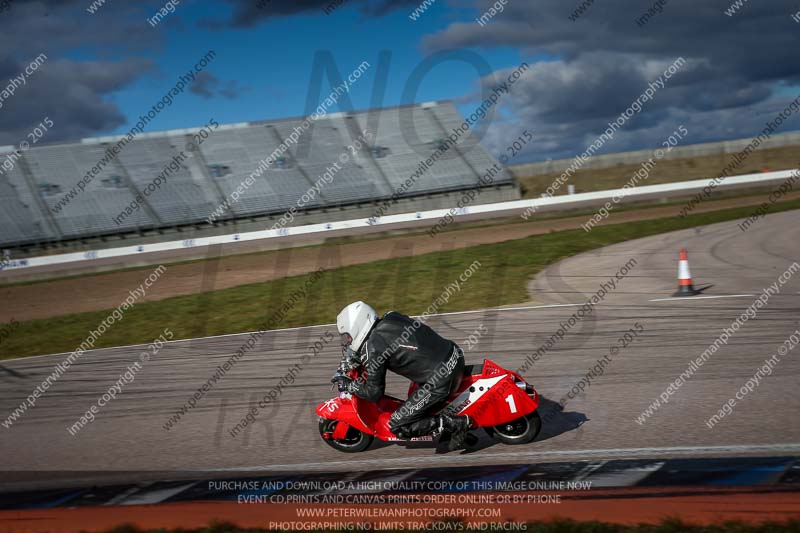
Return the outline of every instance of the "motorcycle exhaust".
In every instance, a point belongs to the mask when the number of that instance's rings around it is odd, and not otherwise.
[[[533,394],[535,391],[534,387],[530,385],[523,381],[517,381],[516,384],[517,386],[528,394]]]

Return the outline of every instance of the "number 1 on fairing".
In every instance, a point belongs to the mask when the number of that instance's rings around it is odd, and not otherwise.
[[[510,394],[505,400],[509,405],[510,411],[512,414],[517,412],[517,410],[514,399],[513,394]]]

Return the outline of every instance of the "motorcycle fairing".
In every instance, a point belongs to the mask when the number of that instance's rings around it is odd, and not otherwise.
[[[441,412],[470,416],[478,427],[488,427],[506,423],[533,412],[538,408],[539,400],[538,393],[525,383],[524,379],[514,372],[506,370],[486,358],[479,375],[465,375],[459,388],[448,400]],[[331,399],[319,405],[316,411],[320,417],[339,421],[332,438],[343,438],[350,426],[385,441],[396,442],[405,440],[397,437],[389,428],[389,421],[392,414],[403,402],[390,396],[382,396],[376,404],[345,393],[341,393],[339,397]],[[423,441],[432,440],[431,436],[410,439],[413,441]],[[412,384],[409,395],[417,386]]]
[[[478,426],[485,427],[503,424],[534,412],[538,407],[538,395],[534,392],[532,397],[523,389],[518,386],[517,382],[509,373],[498,377],[493,385],[487,390],[473,403],[469,403],[458,413],[462,415],[468,415]],[[475,384],[479,386],[485,380],[477,380]]]

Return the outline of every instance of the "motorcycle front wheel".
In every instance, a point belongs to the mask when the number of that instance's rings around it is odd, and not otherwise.
[[[492,437],[502,443],[511,445],[524,444],[528,443],[534,440],[541,429],[541,418],[537,410],[532,413],[504,424],[485,428],[486,432]]]
[[[362,432],[355,428],[350,427],[343,439],[324,438],[324,434],[333,434],[339,421],[335,420],[321,418],[319,421],[319,431],[322,438],[328,445],[339,451],[347,453],[357,453],[366,450],[371,444],[373,440],[373,436]]]

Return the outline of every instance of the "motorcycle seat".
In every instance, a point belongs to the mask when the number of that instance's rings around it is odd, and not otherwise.
[[[465,365],[464,374],[462,375],[466,376],[481,375],[483,372],[484,363],[482,362],[478,364]]]

